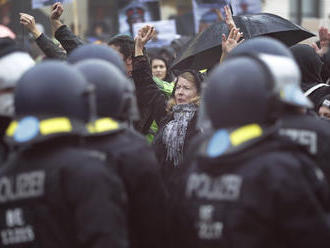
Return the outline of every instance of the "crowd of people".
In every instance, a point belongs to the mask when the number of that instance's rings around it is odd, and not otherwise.
[[[190,68],[171,72],[171,62],[162,55],[162,50],[149,52],[145,47],[157,31],[151,26],[143,26],[134,39],[126,35],[117,35],[110,38],[106,44],[87,44],[59,20],[64,10],[62,3],[58,2],[52,6],[50,21],[60,46],[36,28],[34,17],[25,13],[20,13],[20,21],[31,33],[46,58],[38,64],[9,37],[0,37],[0,121],[1,125],[0,154],[0,247],[64,247],[123,247],[143,248],[154,247],[300,247],[330,247],[330,85],[330,32],[323,26],[319,31],[320,42],[312,45],[296,44],[290,48],[273,38],[261,37],[244,40],[244,35],[235,25],[228,6],[225,7],[226,23],[230,32],[221,36],[222,54],[217,64],[205,72]]]

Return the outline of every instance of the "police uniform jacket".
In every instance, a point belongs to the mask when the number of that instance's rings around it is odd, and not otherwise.
[[[13,139],[19,139],[19,148],[10,158],[0,171],[0,230],[1,234],[0,247],[7,248],[40,248],[44,247],[51,248],[66,248],[91,247],[95,248],[110,247],[128,247],[128,243],[125,208],[127,199],[120,180],[114,172],[110,173],[105,164],[107,158],[103,153],[89,150],[78,147],[77,137],[62,135],[49,138],[36,143],[32,142],[34,134],[39,137],[39,134],[18,129],[16,124],[9,127]],[[54,131],[54,125],[44,132]],[[22,141],[25,146],[20,146]],[[31,131],[31,126],[27,126]],[[12,130],[16,128],[17,132]]]
[[[176,202],[179,202],[175,211],[173,227],[176,234],[175,242],[178,247],[233,247],[237,248],[280,247],[328,247],[330,244],[328,211],[329,207],[329,192],[323,174],[309,157],[297,150],[297,146],[287,141],[283,142],[270,136],[262,138],[267,131],[257,126],[252,125],[232,131],[219,130],[200,143],[196,151],[198,155],[186,165],[186,169],[182,176],[182,184],[178,186],[177,191]]]
[[[110,166],[113,166],[123,182],[128,198],[128,214],[129,234],[131,247],[141,247],[145,248],[150,247],[161,247],[166,246],[168,226],[167,205],[167,193],[161,179],[159,165],[152,149],[147,143],[145,137],[133,130],[125,126],[125,124],[119,124],[114,120],[107,118],[109,122],[109,129],[100,131],[96,129],[94,134],[85,139],[84,146],[90,149],[97,150],[105,152],[111,161]]]
[[[330,157],[329,149],[330,145],[330,122],[326,120],[322,119],[317,116],[298,114],[293,115],[287,115],[282,118],[282,124],[279,130],[279,135],[287,137],[299,146],[303,148],[305,152],[309,154],[314,159],[316,163],[323,171],[325,175],[328,182],[330,182],[330,163],[329,165]]]

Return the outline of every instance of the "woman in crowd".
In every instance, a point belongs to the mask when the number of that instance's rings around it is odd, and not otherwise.
[[[139,105],[141,111],[151,106],[151,114],[153,118],[159,126],[159,130],[153,142],[156,154],[162,166],[162,171],[166,184],[174,176],[176,170],[183,159],[184,154],[191,138],[200,131],[196,128],[197,116],[197,111],[199,103],[201,76],[199,73],[192,70],[182,72],[178,75],[173,92],[169,101],[166,96],[153,82],[152,71],[147,58],[143,53],[143,48],[147,41],[151,38],[154,31],[153,27],[146,26],[140,30],[135,40],[135,56],[133,60],[133,77],[136,87]]]
[[[170,73],[169,70],[167,61],[162,57],[160,56],[153,56],[151,60],[151,66],[153,79],[154,81],[157,85],[165,94],[170,95],[172,94],[173,89],[174,85],[173,78]]]

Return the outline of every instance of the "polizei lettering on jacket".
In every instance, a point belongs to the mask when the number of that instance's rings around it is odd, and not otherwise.
[[[5,227],[1,227],[3,228],[0,232],[1,236],[1,243],[3,246],[12,245],[16,245],[24,243],[30,243],[34,241],[35,239],[35,235],[34,231],[33,226],[26,222],[25,219],[24,212],[22,208],[16,208],[14,209],[8,209],[5,213]],[[3,223],[2,220],[1,223]],[[30,246],[33,247],[35,246]]]
[[[204,173],[200,174],[194,173],[189,176],[186,187],[186,196],[191,197],[194,195],[199,198],[203,198],[209,200],[223,200],[234,201],[239,198],[242,181],[241,176],[229,174],[218,177],[211,177]]]
[[[307,147],[307,148],[311,154],[316,154],[318,150],[317,143],[317,133],[309,130],[289,129],[281,129],[279,132],[280,135],[289,137],[291,140],[303,146]]]
[[[43,195],[44,193],[45,171],[34,171],[32,172],[19,174],[13,177],[0,177],[0,203],[4,203],[10,201],[20,200],[24,199],[37,197]]]

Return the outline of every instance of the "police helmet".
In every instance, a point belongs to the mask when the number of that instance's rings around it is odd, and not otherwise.
[[[283,111],[284,104],[312,108],[312,104],[303,94],[299,86],[300,78],[299,69],[294,60],[286,57],[266,54],[252,55],[248,55],[235,56],[228,59],[220,66],[216,67],[209,77],[203,92],[202,100],[204,101],[206,114],[210,120],[213,128],[224,128],[233,127],[250,123],[272,123],[280,117]]]
[[[124,64],[117,51],[110,47],[105,45],[88,44],[79,47],[74,50],[68,57],[68,62],[73,64],[81,61],[85,59],[101,59],[109,62],[113,64],[122,71],[122,73],[126,74],[126,68]]]
[[[138,112],[136,103],[134,86],[130,80],[119,70],[111,63],[98,59],[89,59],[77,63],[75,66],[85,77],[89,82],[95,86],[97,107],[97,115],[100,117],[111,117],[122,121],[133,120],[138,120]]]
[[[233,56],[234,56],[246,53],[262,53],[281,56],[290,57],[288,58],[293,58],[293,55],[288,47],[287,47],[281,42],[273,38],[267,37],[256,37],[243,42],[231,51],[228,57]]]
[[[22,117],[30,115],[43,118],[50,117],[55,117],[62,116],[86,122],[94,115],[93,110],[93,86],[89,84],[83,76],[78,71],[67,64],[62,62],[49,61],[37,65],[26,72],[17,83],[15,94],[15,105],[16,117]]]

